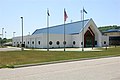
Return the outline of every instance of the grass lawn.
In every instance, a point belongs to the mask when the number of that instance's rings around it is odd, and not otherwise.
[[[20,52],[22,51],[14,51],[0,52],[0,68],[10,67],[14,67],[12,66],[17,65],[27,64],[36,63],[49,62],[54,61],[65,60],[74,59],[89,58],[95,57],[108,56],[120,56],[120,47],[115,47],[117,48],[110,48],[107,50],[103,49],[103,51],[93,51],[95,52],[91,51],[93,52],[88,51],[82,52],[76,52],[78,51],[74,52],[68,51],[69,52],[58,51],[54,52],[56,51],[45,52],[47,51],[33,51],[35,50],[26,51]],[[102,49],[101,47],[100,49]]]

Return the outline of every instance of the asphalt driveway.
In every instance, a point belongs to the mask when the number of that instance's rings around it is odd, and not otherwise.
[[[109,58],[105,58],[89,60],[79,61],[71,62],[61,63],[45,65],[37,66],[27,67],[11,69],[0,69],[0,80],[120,80],[120,57],[113,57]]]

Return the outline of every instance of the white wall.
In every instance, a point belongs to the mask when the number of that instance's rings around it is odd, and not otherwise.
[[[43,40],[42,39],[43,35],[41,34],[37,35],[33,35],[25,36],[23,38],[23,44],[25,41],[25,47],[36,48],[43,48],[43,43],[42,45],[43,41],[42,43]],[[22,43],[20,42],[22,42],[22,38],[20,37],[15,37],[13,39],[12,38],[13,46],[17,46],[19,43],[20,46],[18,47],[20,47]],[[38,41],[40,41],[40,45],[39,46]],[[34,44],[32,43],[34,40]],[[28,43],[29,41],[29,45]]]
[[[82,41],[82,33],[78,34],[72,35],[72,46],[75,47],[82,47],[81,43]],[[75,45],[73,45],[73,41],[75,41]]]
[[[109,36],[103,36],[101,37],[102,41],[102,43],[101,41],[102,46],[106,46],[106,45],[109,46]],[[106,43],[107,44],[105,44],[105,43]]]
[[[58,34],[49,34],[49,41],[52,41],[52,45],[49,45],[50,48],[53,48],[64,47],[63,43],[64,41],[64,35]],[[66,45],[64,46],[68,47],[72,47],[71,42],[72,40],[71,35],[65,35],[65,37]],[[44,38],[43,43],[44,44],[43,47],[46,48],[47,48],[47,35],[45,34],[43,34],[43,40]],[[56,43],[58,40],[60,43],[58,46]]]
[[[16,46],[17,48],[18,43],[20,46],[21,38],[22,37],[14,37],[13,39],[12,37],[12,42],[13,46]]]
[[[23,38],[23,42],[25,42],[25,47],[36,48],[47,48],[47,34],[38,34],[36,35],[24,36]],[[64,47],[63,41],[64,43],[64,35],[58,34],[49,34],[49,41],[52,41],[52,45],[49,45],[49,48],[53,48]],[[72,36],[71,35],[67,35],[65,36],[66,40],[65,38],[66,44],[65,46],[68,47],[72,47]],[[16,37],[14,38],[13,39],[13,46],[17,46],[18,44],[21,45],[20,42],[22,42],[21,37]],[[60,43],[58,46],[56,43],[58,40]],[[38,42],[38,41],[40,41],[40,46]],[[29,41],[29,45],[28,43]],[[33,43],[34,41],[34,45]]]

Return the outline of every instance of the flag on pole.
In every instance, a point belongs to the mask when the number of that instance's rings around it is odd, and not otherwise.
[[[83,13],[84,11],[87,15],[87,11],[83,8]]]
[[[66,12],[64,8],[64,21],[66,21],[68,17]]]
[[[47,15],[50,16],[49,9],[47,9]]]

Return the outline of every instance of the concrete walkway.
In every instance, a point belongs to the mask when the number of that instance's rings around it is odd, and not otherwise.
[[[0,51],[20,51],[21,49],[22,48],[14,47],[8,47],[6,48],[0,48]],[[82,48],[66,48],[66,51],[82,51]],[[97,48],[92,48],[94,49],[90,48],[84,48],[84,51],[102,51]],[[28,49],[24,48],[24,50],[32,50],[43,51],[47,51],[47,49]],[[64,51],[64,48],[60,48],[58,49],[48,49],[51,51]]]
[[[82,48],[66,48],[66,51],[82,51]],[[90,48],[84,48],[84,51],[103,51],[98,49],[96,48],[92,48],[94,49]],[[49,49],[49,51],[64,51],[64,48],[60,48],[58,49]],[[34,49],[34,50],[47,51],[47,49]]]
[[[8,47],[6,48],[0,48],[0,51],[20,51],[21,49],[20,48],[12,47]]]

